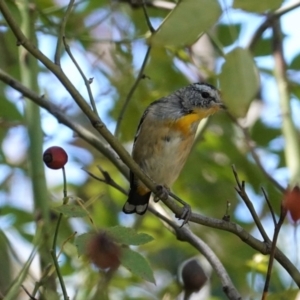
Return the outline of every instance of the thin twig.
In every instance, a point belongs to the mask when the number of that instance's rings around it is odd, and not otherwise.
[[[69,241],[75,237],[77,233],[77,231],[73,232],[62,244],[59,252],[57,255],[57,259],[59,258],[63,251],[64,247],[68,241]]]
[[[201,239],[192,232],[189,228],[185,227],[180,227],[174,222],[169,219],[151,207],[148,207],[150,211],[157,216],[172,228],[173,230],[168,229],[177,236],[178,240],[187,242],[197,249],[208,261],[218,276],[222,284],[223,290],[227,297],[234,300],[242,299],[241,296],[233,284],[226,270],[223,265],[219,259],[210,247]]]
[[[69,299],[63,278],[62,274],[61,273],[56,252],[57,237],[58,235],[60,225],[63,215],[64,214],[60,213],[57,222],[54,234],[53,242],[51,250],[50,250],[53,260],[56,271],[62,290],[64,298],[64,300],[68,300]],[[63,205],[66,204],[67,200],[67,183],[65,169],[63,166],[62,170],[63,174],[63,186],[64,184],[63,193]]]
[[[105,171],[101,170],[99,166],[98,167],[102,174],[104,178],[104,179],[99,177],[85,169],[86,168],[82,168],[82,170],[86,172],[88,175],[97,180],[113,187],[122,193],[126,195],[128,194],[127,191],[113,180],[107,171]]]
[[[93,78],[87,79],[84,73],[77,62],[72,53],[68,44],[67,44],[65,36],[63,36],[63,43],[65,47],[66,51],[74,64],[79,72],[84,81],[89,97],[90,103],[95,114],[98,116],[98,113],[94,98],[90,86],[93,81]]]
[[[266,278],[262,296],[261,300],[262,299],[263,300],[267,299],[268,292],[269,288],[269,285],[271,277],[275,254],[277,241],[280,230],[283,223],[285,219],[287,213],[286,209],[282,206],[281,207],[281,213],[278,222],[275,227],[274,232],[271,248]]]
[[[140,81],[140,80],[144,78],[144,70],[148,60],[151,49],[151,46],[148,46],[147,51],[144,58],[142,65],[135,81],[128,94],[122,107],[121,111],[117,120],[116,127],[114,135],[117,136],[119,132],[122,120],[123,120],[125,112],[132,97]]]
[[[52,248],[50,251],[54,264],[59,281],[61,286],[64,298],[64,300],[68,300],[69,298],[67,294],[66,288],[64,282],[57,259],[56,252],[56,244],[59,228],[63,214],[61,213],[60,212],[58,219],[55,230]]]
[[[31,300],[37,300],[37,298],[33,297],[25,287],[26,286],[22,285],[21,286],[26,294],[28,295]]]
[[[234,176],[238,186],[236,189],[237,192],[243,200],[247,207],[255,223],[265,242],[270,242],[270,240],[257,214],[253,205],[246,192],[245,187],[245,183],[244,181],[240,182],[238,175],[238,174],[234,165],[232,165],[232,168]]]
[[[153,32],[154,34],[155,30],[152,25],[148,14],[147,11],[146,7],[145,0],[142,0],[142,6],[145,18],[149,29],[152,34]]]
[[[264,197],[266,201],[268,206],[273,220],[274,225],[275,227],[277,223],[276,220],[275,213],[271,204],[268,197],[266,192],[262,186],[261,189],[264,195]]]
[[[265,21],[261,24],[255,32],[250,41],[248,44],[247,48],[252,51],[253,51],[256,44],[261,37],[265,30],[269,28],[274,20],[278,19],[283,15],[291,11],[300,6],[300,1],[294,3],[290,3],[285,6],[278,9],[273,13],[269,13],[266,17]]]
[[[80,198],[80,200],[76,199],[77,204],[85,211],[90,221],[94,228],[94,229],[96,233],[97,229],[93,220],[90,213],[87,209],[85,205],[82,202]]]
[[[70,0],[65,13],[61,21],[61,22],[58,35],[56,49],[54,57],[54,62],[59,66],[60,66],[60,62],[62,46],[63,38],[65,35],[65,29],[67,22],[69,16],[70,16],[75,0]]]
[[[105,156],[108,160],[112,162],[119,171],[127,178],[129,178],[129,174],[127,166],[125,165],[111,148],[108,144],[106,144],[94,134],[92,132],[81,125],[78,122],[74,121],[63,112],[59,107],[52,103],[52,101],[44,96],[41,96],[28,88],[5,72],[0,69],[0,80],[7,84],[38,105],[46,110],[58,120],[58,122],[63,124],[75,132],[77,136],[81,138]]]
[[[286,191],[284,190],[286,189],[268,173],[262,164],[260,159],[258,155],[254,146],[253,147],[254,143],[250,136],[249,131],[239,123],[237,119],[230,114],[228,113],[229,116],[233,121],[242,131],[244,135],[246,143],[251,154],[256,164],[262,172],[267,179],[279,190],[282,192]]]

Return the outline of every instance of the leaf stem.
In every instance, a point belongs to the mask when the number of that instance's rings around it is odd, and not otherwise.
[[[66,289],[62,274],[61,273],[57,258],[56,251],[56,247],[58,234],[60,225],[63,215],[64,214],[60,213],[57,222],[54,234],[53,242],[51,252],[51,256],[52,256],[57,275],[61,286],[64,298],[64,300],[68,300],[69,298]],[[65,168],[63,166],[62,170],[63,174],[63,204],[66,204],[67,200],[67,184]]]

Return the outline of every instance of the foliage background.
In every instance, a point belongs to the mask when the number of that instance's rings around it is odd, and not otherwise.
[[[162,226],[160,220],[148,212],[143,218],[122,215],[121,209],[126,197],[111,187],[88,176],[83,168],[101,177],[98,166],[107,171],[118,184],[127,189],[128,181],[106,157],[59,122],[45,110],[33,113],[27,108],[31,105],[11,88],[0,81],[0,199],[1,209],[0,270],[0,290],[3,295],[19,273],[28,257],[39,228],[38,215],[43,215],[44,203],[40,208],[32,187],[39,185],[50,208],[60,205],[62,197],[62,179],[58,171],[46,170],[47,188],[34,178],[30,169],[41,171],[42,159],[30,150],[57,144],[64,147],[70,156],[66,168],[69,194],[84,201],[96,228],[105,228],[120,224],[150,234],[156,240],[137,249],[150,261],[157,282],[156,286],[145,282],[120,267],[108,286],[111,299],[174,299],[181,291],[177,278],[178,266],[185,260],[199,253],[188,244],[180,242]],[[249,136],[225,113],[219,113],[202,125],[191,155],[173,190],[192,206],[194,212],[220,219],[225,213],[228,200],[230,204],[231,221],[239,224],[255,236],[259,235],[248,211],[235,192],[235,181],[231,169],[233,163],[236,167],[240,177],[247,182],[247,190],[269,235],[274,233],[270,214],[260,188],[265,187],[274,210],[278,213],[283,195],[252,158],[249,143],[259,157],[263,168],[285,188],[289,182],[297,183],[298,175],[290,176],[288,166],[297,165],[299,157],[287,164],[285,157],[289,151],[297,155],[298,140],[299,84],[299,44],[291,51],[288,47],[289,32],[283,32],[283,53],[288,53],[285,77],[280,79],[276,74],[274,37],[269,27],[255,42],[250,49],[259,72],[260,87],[250,105],[243,99],[233,105],[244,107],[249,111],[242,124],[249,129]],[[65,36],[73,54],[87,78],[94,78],[91,87],[100,116],[113,133],[127,94],[135,82],[147,49],[145,35],[149,30],[139,1],[77,1],[66,23]],[[222,15],[209,29],[207,34],[191,47],[153,47],[143,73],[145,77],[139,83],[131,98],[117,135],[122,144],[130,151],[137,124],[146,106],[153,101],[189,83],[203,80],[218,85],[225,55],[239,46],[246,48],[259,27],[267,18],[263,13],[290,6],[292,1],[220,1]],[[68,93],[45,66],[23,55],[5,21],[0,14],[0,68],[40,94],[44,94],[72,120],[98,135]],[[210,245],[225,266],[239,292],[247,299],[254,299],[260,295],[264,282],[267,260],[231,233],[197,225],[191,225],[192,230]],[[28,25],[42,52],[53,60],[61,23],[68,3],[64,1],[6,1],[15,18]],[[72,239],[64,244],[60,264],[72,299],[93,299],[99,279],[99,272],[78,256]],[[280,90],[283,79],[289,90],[288,96],[292,111],[287,117],[296,124],[296,145],[289,143],[282,122],[284,114]],[[79,234],[93,229],[88,218],[64,219],[58,238],[59,246],[75,231]],[[83,80],[66,52],[62,50],[61,65],[65,73],[87,100],[88,96]],[[170,1],[155,2],[147,1],[147,10],[152,24],[156,29],[169,12],[174,2]],[[282,268],[275,264],[270,290],[275,294],[289,288],[292,281]],[[296,262],[292,225],[285,223],[279,245],[292,261]],[[30,291],[41,276],[37,256],[23,285]],[[212,272],[210,282],[212,299],[225,299],[218,277]],[[44,142],[32,140],[40,120]],[[289,18],[300,15],[296,4],[294,10],[282,16],[283,22],[290,22]],[[228,77],[239,73],[243,63],[229,67]],[[228,88],[243,93],[243,88],[232,82]],[[55,220],[50,221],[50,233],[54,230]],[[207,1],[199,1],[197,7],[205,7]],[[24,293],[19,294],[20,299],[25,299]]]

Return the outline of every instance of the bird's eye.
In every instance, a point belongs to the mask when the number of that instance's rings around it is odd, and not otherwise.
[[[209,93],[207,92],[202,92],[201,95],[203,98],[208,98],[209,97]]]

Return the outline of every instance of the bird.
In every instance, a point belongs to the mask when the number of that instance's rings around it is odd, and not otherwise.
[[[133,159],[150,179],[169,190],[178,177],[186,161],[191,150],[199,123],[203,119],[226,107],[222,102],[219,90],[212,85],[207,83],[193,83],[175,91],[175,92],[151,103],[146,109],[139,123],[134,140],[132,154]],[[130,170],[130,188],[128,198],[123,207],[123,212],[127,214],[137,213],[135,214],[143,215],[147,210],[151,194],[151,190]]]

